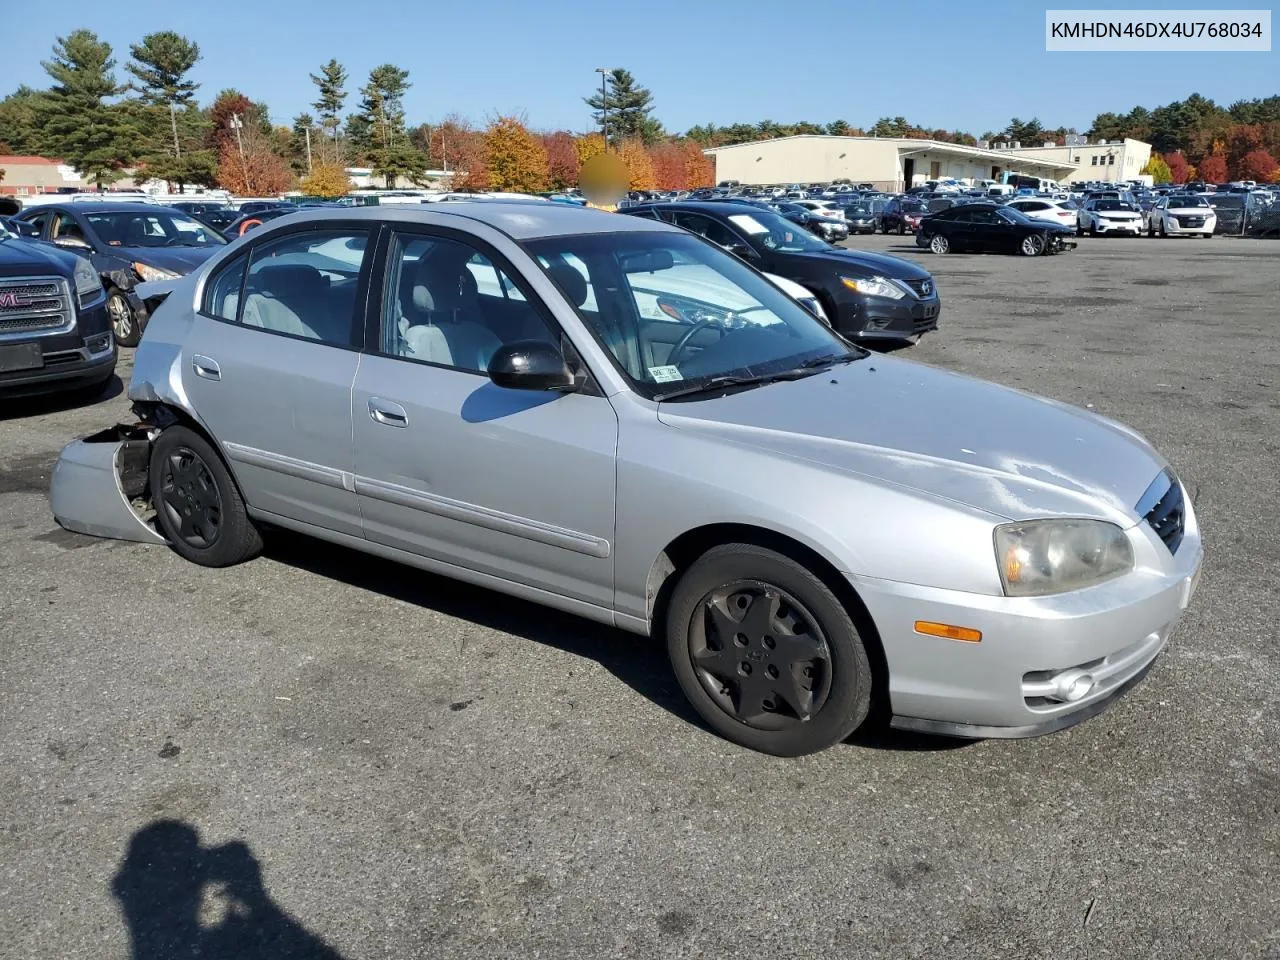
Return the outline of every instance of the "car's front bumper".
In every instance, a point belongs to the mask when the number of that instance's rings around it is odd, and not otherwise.
[[[863,340],[901,340],[937,330],[940,313],[940,299],[935,295],[924,299],[908,296],[897,300],[881,297],[863,296],[839,305],[836,329],[841,333]]]
[[[851,575],[850,579],[878,628],[888,665],[890,702],[895,726],[925,732],[974,737],[1025,737],[1056,731],[1093,716],[1139,680],[1166,645],[1195,588],[1203,556],[1199,533],[1188,505],[1186,536],[1172,557],[1149,529],[1130,531],[1150,542],[1149,558],[1128,575],[1088,589],[1049,597],[1015,598],[971,594]],[[1048,693],[1058,675],[1071,670],[1082,670],[1095,680],[1089,694],[1074,702],[1057,702]],[[961,626],[982,632],[978,643],[949,640],[916,632],[915,625],[920,621]]]
[[[1197,225],[1192,222],[1186,222],[1187,218],[1181,219],[1174,217],[1167,217],[1164,221],[1164,231],[1170,235],[1201,235],[1216,232],[1216,218],[1208,218],[1203,220]]]
[[[78,346],[47,349],[42,353],[42,366],[28,369],[0,372],[0,396],[9,397],[32,396],[90,387],[104,382],[112,376],[117,362],[117,350],[113,338],[106,334],[107,347],[92,354],[82,340]]]
[[[851,233],[855,232],[860,233],[875,233],[878,223],[876,219],[867,218],[865,219],[854,219],[848,221],[848,226]]]
[[[1100,234],[1124,234],[1138,236],[1142,231],[1142,224],[1141,220],[1123,221],[1115,221],[1097,220],[1093,228]]]

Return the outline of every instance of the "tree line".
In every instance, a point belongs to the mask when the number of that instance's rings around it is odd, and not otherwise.
[[[171,31],[154,32],[131,45],[121,74],[111,46],[83,28],[58,39],[43,66],[51,81],[45,90],[22,86],[0,101],[0,151],[60,158],[100,188],[124,177],[164,180],[177,190],[187,185],[219,186],[241,195],[273,195],[295,187],[316,195],[338,195],[350,188],[345,168],[367,166],[391,185],[423,183],[429,170],[448,170],[453,189],[522,191],[561,190],[576,185],[581,164],[595,153],[615,149],[629,170],[632,189],[687,189],[711,184],[715,169],[702,148],[802,134],[902,137],[975,145],[980,140],[1061,143],[1076,130],[1013,118],[1003,130],[982,133],[920,127],[901,117],[883,117],[864,129],[841,120],[826,122],[698,124],[682,134],[668,133],[654,115],[653,95],[624,68],[606,72],[603,88],[582,99],[593,112],[596,131],[533,131],[521,117],[497,116],[480,125],[455,114],[436,124],[407,122],[403,100],[412,85],[409,71],[394,64],[379,64],[357,88],[342,63],[332,58],[310,75],[317,98],[287,125],[273,122],[268,105],[226,88],[203,106],[190,73],[202,57],[198,43]],[[1151,142],[1171,177],[1270,179],[1280,150],[1280,97],[1237,102],[1224,109],[1195,93],[1185,100],[1149,110],[1137,106],[1126,114],[1100,113],[1088,135],[1113,139],[1129,136]]]

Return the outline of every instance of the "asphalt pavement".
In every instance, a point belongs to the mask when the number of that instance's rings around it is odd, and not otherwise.
[[[1080,250],[1057,257],[932,256],[900,238],[875,236],[848,245],[909,256],[934,272],[943,300],[940,331],[898,354],[1088,407],[1137,427],[1168,456],[1194,495],[1208,552],[1202,583],[1183,624],[1147,679],[1097,719],[1037,740],[964,742],[871,732],[814,757],[783,761],[733,747],[700,726],[683,702],[659,644],[467,586],[292,536],[272,536],[265,557],[229,570],[201,570],[162,547],[97,540],[58,530],[47,508],[49,469],[63,443],[128,417],[122,393],[84,406],[51,401],[0,404],[0,958],[474,958],[731,957],[952,958],[1280,958],[1280,523],[1280,244],[1263,241],[1082,239]]]

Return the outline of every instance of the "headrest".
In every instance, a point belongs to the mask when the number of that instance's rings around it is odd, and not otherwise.
[[[283,264],[272,266],[264,266],[255,273],[251,285],[258,290],[269,293],[277,299],[286,300],[293,300],[319,297],[324,295],[330,285],[327,279],[317,268],[303,264]]]
[[[587,281],[578,270],[563,261],[550,265],[547,269],[548,274],[573,305],[581,307],[585,304],[589,292]]]
[[[473,302],[478,294],[478,285],[473,274],[465,266],[455,263],[445,263],[433,259],[428,261],[420,261],[415,271],[412,292],[413,303],[416,309],[423,312],[455,310]]]

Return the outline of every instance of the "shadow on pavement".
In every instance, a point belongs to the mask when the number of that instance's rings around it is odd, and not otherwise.
[[[124,384],[119,376],[114,374],[104,384],[52,393],[23,397],[16,397],[0,400],[0,421],[32,417],[73,410],[114,399],[124,391]]]
[[[260,865],[245,843],[232,842],[215,847],[202,847],[196,828],[186,823],[164,820],[149,824],[135,833],[111,885],[131,934],[132,960],[323,960],[342,960],[341,955],[316,935],[309,932],[271,900],[263,885]]]
[[[669,665],[664,642],[623,631],[529,602],[287,531],[269,530],[264,554],[274,560],[366,590],[545,645],[595,661],[636,692],[681,719],[715,735],[692,708],[681,691]],[[900,751],[942,751],[964,746],[972,741],[922,735],[888,729],[887,718],[873,716],[846,744],[873,749]]]

